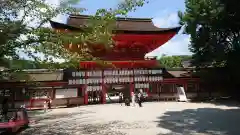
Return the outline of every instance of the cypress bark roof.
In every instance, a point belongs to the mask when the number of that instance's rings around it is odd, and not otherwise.
[[[157,33],[161,34],[167,32],[177,32],[179,31],[181,27],[165,28],[159,28],[155,26],[154,25],[151,18],[128,18],[118,17],[116,23],[116,27],[115,29],[116,33],[126,33],[132,34],[130,33],[149,34],[153,34]],[[67,24],[63,24],[51,21],[52,22],[50,22],[53,28],[60,28],[74,30],[80,29],[79,30],[86,28],[88,24],[88,22],[91,16],[83,15],[70,15],[67,21]]]

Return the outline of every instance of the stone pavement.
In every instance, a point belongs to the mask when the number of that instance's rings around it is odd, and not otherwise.
[[[235,105],[230,106],[205,103],[189,103],[167,102],[160,102],[156,103],[144,103],[142,108],[134,107],[121,106],[117,104],[96,105],[82,106],[73,108],[55,109],[47,113],[37,115],[31,119],[32,123],[29,128],[20,133],[20,135],[240,135],[240,128],[237,126],[240,121],[240,109]]]

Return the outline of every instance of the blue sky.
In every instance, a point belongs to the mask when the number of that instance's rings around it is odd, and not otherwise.
[[[128,16],[132,17],[145,18],[153,18],[153,21],[156,26],[161,27],[171,27],[178,26],[178,18],[177,13],[180,9],[180,11],[184,11],[185,7],[184,0],[149,0],[149,3],[144,5],[144,6],[139,8],[134,12],[129,13]],[[180,33],[173,38],[165,44],[159,48],[148,54],[146,55],[153,56],[161,56],[162,54],[173,55],[184,55],[191,54],[189,50],[188,51],[189,37],[188,35],[184,35]],[[90,15],[95,13],[97,9],[102,8],[113,8],[122,0],[81,0],[79,4],[75,6],[86,8],[88,10],[83,14],[88,14]],[[62,16],[58,17],[54,20],[61,22],[66,22],[66,17]],[[54,4],[58,4],[58,0],[48,0],[49,2]]]

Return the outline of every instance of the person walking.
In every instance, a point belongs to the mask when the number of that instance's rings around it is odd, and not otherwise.
[[[2,102],[1,115],[3,116],[4,120],[7,120],[8,109],[9,109],[8,103],[8,99],[6,98],[4,98]]]
[[[125,98],[125,106],[130,106],[130,99],[129,98]]]
[[[45,114],[47,112],[48,108],[48,100],[45,100],[43,104]]]
[[[119,103],[122,107],[123,97],[123,93],[121,91],[119,94]]]
[[[138,101],[139,107],[142,107],[142,93],[140,91],[138,94]]]
[[[135,93],[133,92],[131,92],[132,105],[133,106],[135,106]]]
[[[48,96],[48,109],[51,109],[51,106],[52,100],[50,96]]]

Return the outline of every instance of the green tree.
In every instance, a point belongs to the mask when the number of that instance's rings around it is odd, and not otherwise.
[[[224,82],[221,84],[227,85],[227,83],[234,87],[233,89],[237,89],[239,86],[238,80],[240,79],[240,70],[239,72],[240,65],[239,61],[240,55],[240,12],[239,7],[236,0],[196,0],[194,1],[190,0],[186,0],[185,4],[186,8],[185,12],[179,12],[180,24],[185,25],[185,33],[190,34],[191,40],[190,48],[193,53],[193,64],[199,68],[210,67],[217,69],[214,72],[218,71],[218,67],[224,69],[217,73],[222,75],[220,81],[216,74],[209,74],[213,72],[210,71],[206,78],[212,78],[211,82],[217,80],[219,86],[219,81]]]
[[[182,68],[182,62],[187,60],[191,60],[191,56],[186,56],[188,55],[184,56],[185,55],[181,56],[162,56],[159,60],[160,63],[163,67],[168,68]]]
[[[59,6],[48,5],[44,0],[2,0],[0,3],[0,47],[1,45],[0,53],[1,65],[6,65],[2,62],[7,59],[15,60],[19,59],[18,51],[19,49],[25,52],[29,57],[34,59],[36,63],[40,63],[47,66],[49,68],[57,68],[55,67],[51,67],[55,65],[60,66],[52,59],[57,58],[64,59],[66,62],[65,66],[75,66],[81,60],[97,60],[97,58],[92,57],[89,52],[91,51],[91,43],[100,43],[109,49],[114,45],[111,38],[113,29],[115,25],[115,16],[125,16],[130,11],[134,11],[138,7],[140,7],[147,1],[143,0],[125,0],[118,4],[117,8],[111,9],[100,9],[95,13],[90,20],[86,30],[84,33],[80,32],[70,33],[60,33],[45,26],[51,19],[59,15],[72,14],[82,14],[80,13],[86,9],[82,8],[77,8],[73,6],[79,0],[62,0]],[[77,53],[71,52],[63,47],[63,46],[67,44],[77,45],[81,44],[82,46],[81,50]],[[42,59],[39,57],[38,53],[42,53],[46,58]]]

